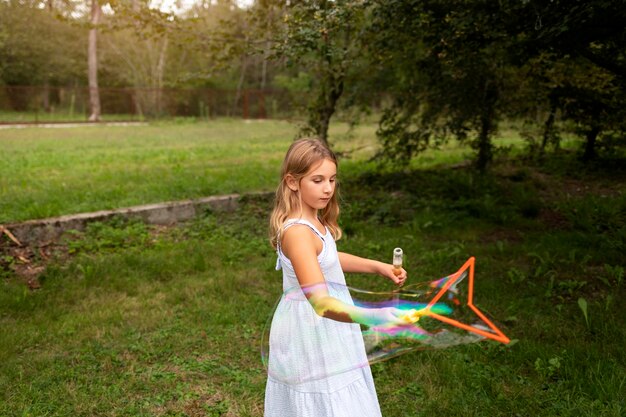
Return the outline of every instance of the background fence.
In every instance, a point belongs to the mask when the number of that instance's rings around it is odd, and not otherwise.
[[[268,118],[286,118],[295,117],[302,114],[306,101],[302,93],[294,94],[284,90],[238,90],[129,88],[100,88],[101,118],[105,121],[134,121],[159,118],[182,117],[210,118],[215,117]],[[84,87],[0,86],[0,123],[28,122],[26,123],[86,121],[90,115],[89,98],[89,89]]]

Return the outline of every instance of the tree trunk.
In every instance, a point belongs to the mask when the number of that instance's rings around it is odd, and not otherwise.
[[[271,42],[270,40],[272,36],[271,32],[272,10],[270,5],[270,9],[267,14],[266,19],[266,26],[265,35],[268,40],[265,43],[262,60],[262,63],[260,89],[263,90],[265,89],[267,81],[267,70],[269,57],[269,53],[271,49]]]
[[[242,92],[243,87],[245,79],[245,74],[247,69],[248,61],[243,54],[241,62],[241,68],[240,79],[239,79],[233,104],[235,109],[236,109],[241,98]],[[244,113],[248,113],[245,110]],[[248,117],[245,114],[244,117]]]
[[[478,150],[477,163],[477,167],[480,172],[485,172],[487,165],[491,162],[493,154],[493,146],[490,139],[492,124],[491,117],[488,113],[481,116],[481,124],[477,146]]]
[[[486,80],[484,86],[484,96],[481,104],[482,110],[480,117],[479,135],[476,142],[475,147],[478,151],[476,164],[478,169],[481,173],[485,172],[488,165],[493,160],[493,145],[491,141],[491,136],[494,130],[494,117],[495,113],[494,110],[496,105],[498,94],[493,81]]]
[[[348,46],[350,43],[350,29],[346,28],[342,58],[333,58],[333,54],[330,53],[332,45],[330,37],[326,33],[324,36],[324,42],[319,54],[320,65],[321,71],[320,88],[317,100],[309,107],[309,120],[308,124],[315,132],[319,139],[328,145],[328,132],[331,118],[336,110],[338,101],[343,94],[346,68],[343,65],[344,60],[348,53]]]
[[[49,113],[51,109],[50,106],[50,85],[48,75],[45,75],[44,83],[43,88],[43,106],[45,113]],[[47,9],[49,13],[54,13],[54,4],[53,0],[46,0],[45,3]],[[45,36],[52,36],[48,26]]]
[[[554,142],[554,125],[558,102],[554,93],[550,94],[550,112],[548,117],[544,125],[544,129],[542,141],[540,149],[540,155],[543,155],[547,146],[549,142]]]
[[[266,46],[266,49],[263,54],[261,71],[261,75],[260,90],[264,90],[266,86],[267,74],[267,67],[268,59],[267,57],[269,48],[270,47]]]
[[[591,160],[596,157],[596,152],[595,147],[600,130],[599,126],[594,126],[586,133],[586,140],[584,152],[582,158],[582,160],[586,162]]]
[[[341,98],[344,88],[344,69],[340,67],[333,67],[331,57],[326,53],[323,58],[325,66],[320,82],[320,89],[317,99],[309,108],[309,120],[308,125],[323,142],[328,145],[328,133],[331,116],[335,113],[338,100]]]
[[[98,66],[97,57],[97,30],[96,26],[99,24],[101,13],[101,9],[98,0],[92,0],[91,7],[91,27],[89,31],[88,54],[88,75],[90,106],[90,112],[89,121],[100,121],[101,112],[97,73]]]
[[[160,117],[162,113],[162,98],[163,80],[163,76],[165,68],[165,63],[166,55],[168,44],[168,38],[166,37],[163,42],[160,52],[157,66],[156,71],[157,95],[157,113]]]
[[[321,140],[328,145],[328,132],[331,119],[336,110],[337,103],[343,92],[344,85],[343,76],[338,79],[331,75],[328,79],[327,83],[327,87],[322,89],[321,95],[316,113],[317,120],[313,121],[316,125],[316,133]]]

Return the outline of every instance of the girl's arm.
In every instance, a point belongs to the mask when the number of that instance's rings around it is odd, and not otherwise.
[[[340,264],[344,272],[361,273],[375,273],[391,280],[396,284],[400,286],[403,285],[407,278],[407,272],[402,268],[399,275],[395,275],[393,265],[352,255],[344,252],[338,252]]]
[[[351,305],[329,295],[325,280],[319,265],[317,257],[322,248],[321,242],[307,226],[299,225],[294,225],[284,232],[281,245],[284,254],[290,259],[300,285],[309,302],[318,315],[338,321],[352,323],[358,323],[370,326],[407,324],[406,320],[402,318],[407,313],[397,308],[365,308]]]

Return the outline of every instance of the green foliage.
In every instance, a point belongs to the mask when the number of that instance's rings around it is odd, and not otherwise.
[[[119,249],[133,246],[137,247],[149,244],[149,235],[145,224],[139,220],[127,220],[122,217],[115,217],[107,222],[99,222],[89,223],[84,232],[70,231],[69,238],[66,242],[69,253],[86,252],[94,252],[115,249]]]
[[[86,40],[86,31],[80,27],[66,24],[53,12],[39,7],[35,2],[0,2],[0,85],[42,85],[47,83],[51,85],[86,81],[86,51],[83,44]],[[23,103],[23,97],[11,97],[15,108],[19,110],[26,110],[35,103]]]
[[[618,288],[620,288],[622,284],[624,276],[624,268],[618,265],[612,266],[608,264],[604,264],[604,268],[608,276],[605,282],[610,288],[613,284]]]
[[[391,93],[392,102],[383,112],[378,133],[383,145],[383,157],[405,164],[415,155],[452,137],[463,141],[467,139],[476,151],[478,168],[484,169],[496,151],[491,141],[500,121],[506,116],[524,120],[525,133],[534,153],[541,155],[550,145],[558,148],[561,138],[562,120],[572,122],[574,133],[585,139],[583,159],[591,159],[604,147],[611,153],[624,144],[624,53],[623,25],[605,26],[605,21],[617,22],[624,17],[624,6],[613,2],[577,2],[573,5],[541,1],[519,2],[455,2],[435,1],[376,2],[367,29],[372,33],[368,51],[372,69],[378,69],[389,78],[384,84]]]
[[[578,200],[568,201],[563,204],[561,209],[564,214],[577,232],[586,239],[594,241],[595,249],[600,250],[604,250],[610,253],[616,253],[622,251],[626,248],[626,198],[622,195],[613,200],[595,196],[589,196]]]
[[[588,328],[590,327],[588,315],[588,304],[586,300],[584,298],[580,297],[578,300],[578,305],[582,312],[584,316],[586,324]]]
[[[314,134],[327,142],[330,119],[337,110],[338,102],[344,93],[346,83],[358,77],[363,69],[359,67],[358,57],[362,52],[362,32],[369,3],[351,0],[331,1],[324,0],[313,2],[296,2],[289,5],[284,16],[285,25],[279,35],[279,41],[275,46],[275,52],[278,56],[286,58],[292,65],[296,64],[306,69],[313,79],[312,87],[313,94],[308,106],[308,120],[302,131],[304,135]]]
[[[514,285],[520,284],[524,282],[527,278],[527,274],[515,267],[513,267],[507,271],[507,277],[509,278],[509,282]]]
[[[146,2],[110,2],[99,28],[99,85],[107,87],[135,87],[131,95],[104,112],[113,116],[130,105],[139,118],[161,116],[169,112],[196,113],[202,120],[213,116],[218,105],[222,114],[239,115],[245,99],[244,89],[286,88],[258,108],[290,107],[289,118],[305,110],[309,116],[300,134],[315,134],[327,140],[330,119],[341,111],[355,124],[362,114],[380,116],[378,132],[383,149],[379,155],[395,164],[410,165],[418,154],[456,138],[474,149],[477,165],[482,171],[501,150],[493,142],[503,121],[514,120],[528,142],[530,153],[541,158],[548,149],[558,149],[563,141],[574,135],[582,139],[582,158],[587,161],[599,156],[620,159],[626,148],[624,69],[624,3],[601,0],[564,2],[541,0],[519,1],[340,1],[257,1],[245,9],[232,2],[199,2],[180,14],[162,12]],[[46,114],[42,119],[76,118],[75,97],[63,112],[54,111],[62,96],[45,87],[85,85],[86,61],[84,44],[88,29],[86,10],[74,2],[49,1],[44,5],[34,2],[5,2],[0,5],[0,84],[44,85],[41,96],[9,92],[0,97],[3,105],[15,111],[38,114],[42,105]],[[164,96],[163,87],[228,89],[236,92],[215,102],[202,90],[185,91],[174,98]],[[525,214],[531,218],[538,209],[530,205]]]
[[[2,255],[0,258],[0,279],[7,279],[13,275],[13,267],[16,261],[14,257],[9,255]]]
[[[534,364],[535,369],[543,379],[556,380],[559,378],[559,372],[561,368],[562,357],[556,356],[546,360],[538,357]]]
[[[311,89],[312,79],[308,74],[303,72],[299,72],[296,77],[291,77],[287,75],[280,74],[275,77],[274,82],[275,85],[280,88],[283,88],[293,93],[307,93]]]
[[[412,1],[395,3],[374,8],[372,30],[380,34],[372,45],[372,51],[384,50],[376,59],[392,69],[392,73],[397,74],[393,88],[395,100],[383,115],[379,132],[384,146],[385,156],[401,161],[409,159],[415,154],[422,151],[433,142],[445,141],[451,136],[461,140],[470,139],[470,143],[477,151],[477,165],[483,171],[492,158],[493,150],[491,138],[497,129],[497,121],[506,110],[506,96],[513,87],[510,82],[507,51],[514,39],[505,36],[506,28],[502,13],[507,6],[501,3],[487,2]]]

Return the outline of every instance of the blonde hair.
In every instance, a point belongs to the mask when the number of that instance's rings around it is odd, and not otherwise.
[[[304,176],[314,167],[325,159],[331,160],[337,167],[337,158],[327,145],[315,138],[305,138],[293,142],[287,152],[281,168],[281,180],[277,190],[273,209],[270,220],[270,240],[273,247],[277,248],[280,241],[285,223],[291,213],[302,211],[301,198],[299,193],[292,190],[287,186],[287,176],[290,175],[299,183]],[[340,240],[342,233],[338,223],[339,210],[338,197],[338,181],[335,190],[328,204],[319,213],[319,219],[324,226],[328,227],[334,239]]]

